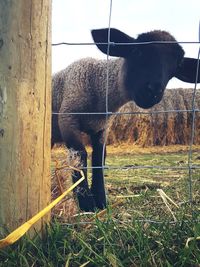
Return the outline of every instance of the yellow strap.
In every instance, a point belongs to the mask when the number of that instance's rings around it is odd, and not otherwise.
[[[79,184],[85,179],[84,175],[82,171],[80,171],[82,176],[77,182],[73,184],[70,188],[57,198],[45,208],[38,213],[29,220],[15,230],[11,233],[5,238],[1,240],[0,241],[0,248],[3,248],[14,243],[15,242],[25,234],[30,228],[30,227],[40,219],[47,213],[59,202],[68,194]]]

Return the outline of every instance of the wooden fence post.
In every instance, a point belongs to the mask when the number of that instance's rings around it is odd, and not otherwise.
[[[11,231],[31,217],[48,204],[50,200],[50,144],[51,104],[51,0],[41,0],[1,0],[0,3],[0,231],[3,235],[4,226]],[[41,229],[42,223],[37,223],[37,230]],[[49,215],[44,220],[48,221]]]

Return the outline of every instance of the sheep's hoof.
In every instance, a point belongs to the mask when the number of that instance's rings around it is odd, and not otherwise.
[[[97,207],[96,207],[94,199],[92,195],[88,195],[82,196],[78,195],[80,196],[77,196],[79,205],[79,207],[82,211],[89,212],[95,212],[96,209],[97,211]]]
[[[100,209],[101,210],[106,208],[107,204],[106,198],[105,191],[96,190],[95,191],[93,187],[91,190],[93,194],[94,200],[96,204],[97,209]]]
[[[102,210],[106,208],[107,204],[106,206],[106,199],[102,200],[102,198],[100,199],[99,200],[96,196],[95,199],[97,209],[98,209]]]

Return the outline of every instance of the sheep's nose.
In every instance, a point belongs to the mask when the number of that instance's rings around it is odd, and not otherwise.
[[[162,93],[163,89],[162,91],[162,86],[160,82],[156,82],[154,83],[148,83],[147,86],[148,92],[153,95],[156,95]]]

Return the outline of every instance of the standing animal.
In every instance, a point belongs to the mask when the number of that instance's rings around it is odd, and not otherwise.
[[[60,114],[52,114],[52,145],[57,142],[64,142],[68,148],[78,152],[83,168],[85,179],[75,190],[81,210],[90,211],[97,209],[102,209],[106,207],[106,198],[104,184],[102,164],[102,158],[106,118],[105,111],[116,112],[120,107],[129,101],[134,101],[140,107],[146,109],[151,107],[160,102],[163,96],[167,83],[171,78],[176,77],[184,82],[195,83],[196,79],[197,59],[189,58],[184,57],[184,51],[171,34],[165,31],[157,30],[140,34],[136,39],[114,28],[108,29],[102,29],[92,30],[92,36],[97,47],[104,53],[118,58],[107,61],[90,58],[81,59],[75,62],[70,65],[65,69],[55,74],[52,81],[53,85],[52,108],[54,113]],[[89,188],[87,178],[87,153],[81,137],[81,132],[88,134],[91,140],[92,152],[92,183],[91,188]],[[80,173],[75,170],[72,177],[74,183],[80,178]],[[108,48],[108,36],[110,36],[110,44]],[[200,75],[199,73],[197,82],[200,82]],[[106,93],[108,97],[108,101],[106,104]],[[76,113],[88,113],[86,114],[74,114]],[[87,114],[89,113],[101,113],[99,114]]]

